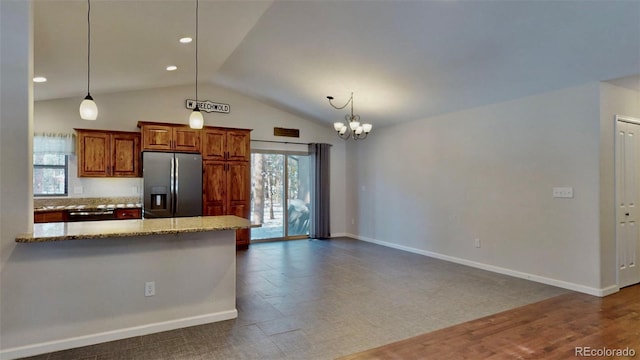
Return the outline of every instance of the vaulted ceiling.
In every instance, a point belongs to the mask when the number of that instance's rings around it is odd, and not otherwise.
[[[618,85],[640,90],[640,1],[538,1],[534,0],[490,1],[338,1],[318,0],[296,1],[225,1],[199,0],[199,82],[226,87],[297,114],[329,123],[341,116],[327,104],[326,95],[333,95],[340,106],[354,92],[356,113],[377,126],[416,119],[595,81],[613,80]],[[195,43],[180,44],[178,38],[195,35],[195,1],[177,0],[91,0],[91,93],[97,98],[104,93],[195,83]],[[35,84],[35,100],[85,96],[87,84],[87,1],[34,1],[34,73],[49,78],[46,83]],[[176,65],[178,70],[169,72],[164,69],[168,65]]]

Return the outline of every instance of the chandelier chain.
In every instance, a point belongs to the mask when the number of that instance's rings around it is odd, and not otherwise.
[[[345,107],[351,103],[351,111],[353,114],[353,93],[352,91],[350,99],[342,106],[340,107],[334,105],[332,101],[333,99],[334,98],[329,98],[329,101],[330,105],[336,109],[340,110],[345,108]]]

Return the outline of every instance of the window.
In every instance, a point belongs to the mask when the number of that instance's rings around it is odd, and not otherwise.
[[[64,196],[68,194],[68,155],[73,154],[74,146],[74,134],[35,134],[33,140],[34,149],[33,154],[33,190],[34,196]]]
[[[256,241],[268,239],[290,239],[307,238],[309,234],[310,208],[311,193],[309,175],[310,168],[309,155],[304,153],[265,151],[253,151],[251,158],[252,169],[251,216],[252,222],[261,224],[263,226],[251,230],[251,240]]]
[[[33,159],[34,168],[33,175],[33,188],[34,196],[60,196],[67,195],[68,182],[67,172],[68,174],[68,162],[67,155],[61,154],[44,153],[36,154],[34,152]]]

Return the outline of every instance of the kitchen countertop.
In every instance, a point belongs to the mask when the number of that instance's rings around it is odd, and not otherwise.
[[[111,204],[89,205],[51,205],[34,208],[34,212],[46,212],[50,211],[71,210],[84,210],[89,211],[93,210],[118,209],[124,208],[125,209],[133,209],[142,208],[142,204],[138,203],[129,203],[125,204],[121,203],[119,204]]]
[[[16,237],[15,241],[21,243],[49,242],[56,241],[99,239],[103,238],[124,237],[202,232],[248,228],[251,226],[249,220],[235,216],[227,215],[223,216],[205,216],[199,217],[165,218],[120,220],[92,221],[65,223],[61,222],[34,224],[32,233],[23,234]]]
[[[88,211],[108,209],[129,208],[142,208],[142,199],[138,196],[131,196],[127,197],[99,197],[77,198],[70,197],[62,198],[44,198],[40,197],[34,199],[34,213],[43,212],[71,210],[83,210]]]

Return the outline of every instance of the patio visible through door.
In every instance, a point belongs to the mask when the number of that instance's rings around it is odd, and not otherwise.
[[[263,225],[260,227],[251,230],[251,241],[307,238],[309,234],[310,208],[310,175],[309,158],[308,154],[275,152],[253,152],[251,158],[252,181],[251,202],[251,222]]]

